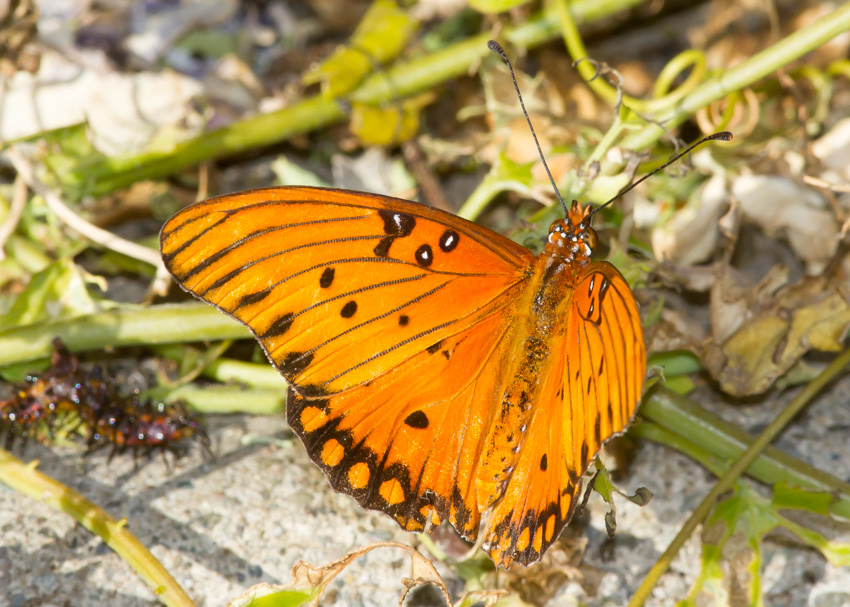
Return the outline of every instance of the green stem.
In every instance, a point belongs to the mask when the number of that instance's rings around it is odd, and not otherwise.
[[[222,383],[228,383],[233,382],[258,388],[281,391],[286,389],[286,382],[279,373],[269,363],[253,363],[224,358],[219,358],[206,364],[200,373],[206,377]],[[174,344],[153,347],[153,351],[159,355],[177,361],[184,360],[187,352],[187,347],[182,345]]]
[[[657,387],[645,398],[640,410],[642,417],[676,434],[686,441],[708,451],[714,457],[726,462],[737,460],[754,442],[755,438],[737,426],[726,421],[700,407],[688,399],[662,387]],[[834,493],[842,501],[836,503],[833,512],[843,517],[850,518],[850,485],[827,473],[810,466],[774,447],[768,446],[746,470],[751,476],[768,485],[784,481],[806,489]]]
[[[242,413],[250,415],[276,415],[284,411],[286,400],[286,386],[282,378],[278,375],[279,385],[274,389],[244,388],[240,386],[204,386],[186,385],[175,388],[158,387],[145,391],[144,396],[153,398],[158,401],[173,402],[179,400],[187,404],[192,409],[204,414],[225,414]]]
[[[126,528],[126,521],[116,521],[100,508],[69,487],[37,471],[34,465],[25,464],[6,451],[0,448],[0,481],[17,491],[67,514],[88,530],[102,538],[105,543],[126,562],[145,580],[159,600],[166,605],[188,607],[195,605],[186,593],[162,565]]]
[[[650,440],[667,446],[691,458],[712,472],[715,476],[720,477],[729,467],[723,465],[723,461],[709,451],[662,426],[644,419],[629,430],[629,436]]]
[[[850,485],[773,447],[769,447],[745,470],[748,476],[769,486],[783,481],[793,486],[808,490],[829,493],[836,497],[830,508],[831,513],[844,518],[850,518]],[[731,462],[735,461],[755,439],[751,436],[744,446],[734,450],[734,455],[728,458],[724,456],[725,450],[722,445],[718,450],[708,441],[695,442],[672,429],[673,423],[666,426],[645,419],[630,430],[631,435],[666,445],[694,459],[718,477],[727,471]],[[729,430],[724,426],[729,426],[740,433],[740,430],[722,420],[717,420],[717,426],[707,426],[714,434],[723,436],[727,441],[729,436],[719,430]]]
[[[750,86],[780,68],[785,66],[844,32],[850,30],[850,3],[845,3],[830,14],[811,24],[790,34],[769,48],[765,49],[741,63],[720,72],[698,86],[672,109],[655,117],[659,124],[649,124],[639,131],[625,137],[619,145],[632,150],[645,149],[653,144],[671,129],[686,121],[700,109],[734,92]]]
[[[508,191],[517,191],[519,188],[519,182],[507,179],[503,179],[497,175],[486,175],[457,212],[458,216],[471,221],[474,221],[493,199],[503,192]]]
[[[107,158],[87,166],[81,166],[62,177],[65,184],[95,195],[101,195],[144,179],[160,178],[203,162],[239,153],[249,149],[265,146],[344,120],[347,115],[338,101],[315,96],[280,110],[239,121],[178,144],[169,152],[148,152],[137,155]],[[378,105],[402,97],[414,95],[430,89],[448,80],[465,74],[489,53],[486,43],[491,34],[483,34],[431,54],[407,61],[399,61],[382,73],[374,74],[347,97],[349,101]],[[515,27],[506,28],[502,34],[509,43],[524,48],[537,46],[558,36],[557,18],[551,11],[538,15]],[[640,4],[646,0],[580,0],[572,4],[573,17],[582,23],[592,22]]]
[[[760,454],[790,422],[814,397],[825,385],[835,379],[850,362],[850,350],[847,350],[835,359],[817,378],[807,385],[753,442],[742,455],[726,472],[684,524],[677,535],[649,572],[629,603],[629,607],[637,607],[643,605],[660,577],[667,569],[675,556],[695,529],[706,517],[720,495],[731,489],[742,473],[750,467]]]
[[[249,338],[250,334],[244,326],[206,304],[192,302],[185,304],[171,304],[139,308],[120,308],[66,320],[18,327],[0,333],[0,366],[4,366],[49,357],[53,349],[52,340],[59,336],[71,351],[98,349],[110,346],[146,345],[198,341]]]
[[[647,363],[648,368],[657,367],[663,368],[663,373],[666,378],[700,372],[703,368],[698,357],[689,351],[678,350],[676,351],[661,352],[650,355]]]

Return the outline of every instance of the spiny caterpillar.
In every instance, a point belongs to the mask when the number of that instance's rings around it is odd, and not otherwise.
[[[112,456],[127,449],[147,454],[156,449],[166,449],[176,453],[177,444],[184,439],[195,438],[207,449],[209,442],[203,427],[181,404],[155,403],[149,399],[142,399],[137,395],[126,396],[119,393],[114,382],[105,376],[100,366],[87,369],[80,366],[76,357],[70,354],[58,337],[55,341],[50,369],[41,374],[26,377],[26,383],[14,387],[14,393],[10,399],[0,400],[0,435],[5,435],[5,447],[8,451],[17,443],[24,445],[31,438],[43,442],[53,438],[59,429],[75,431],[80,427],[86,433],[87,448],[91,451],[112,444]]]

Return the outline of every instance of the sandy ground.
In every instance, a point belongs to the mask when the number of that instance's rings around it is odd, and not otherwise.
[[[215,459],[206,462],[197,447],[170,469],[159,457],[134,466],[132,457],[118,457],[108,464],[105,452],[83,460],[74,450],[29,446],[23,459],[40,459],[40,470],[70,485],[117,518],[128,517],[130,530],[157,556],[200,606],[222,605],[257,582],[287,583],[294,562],[303,559],[315,564],[328,562],[365,543],[391,539],[416,545],[416,537],[402,532],[385,516],[363,510],[351,499],[333,492],[280,417],[252,418],[236,416],[209,419]],[[97,538],[47,506],[0,486],[0,607],[87,605],[137,606],[158,604],[141,579]],[[614,546],[604,546],[604,504],[594,495],[585,529],[588,545],[579,576],[585,583],[569,582],[549,601],[551,605],[622,606],[687,516],[709,490],[714,477],[686,458],[656,444],[643,444],[638,451],[629,476],[621,484],[626,492],[645,485],[656,497],[643,509],[621,500],[618,506],[618,535]],[[767,606],[850,607],[850,570],[832,567],[815,551],[803,549],[785,537],[767,543],[763,580]],[[779,446],[841,478],[850,477],[850,379],[832,386],[781,438]],[[324,605],[397,605],[402,577],[410,574],[408,561],[399,550],[381,549],[360,559],[333,582]],[[653,595],[650,605],[671,605],[685,594],[698,569],[700,545],[693,537]],[[705,389],[699,399],[728,419],[757,432],[775,416],[791,395],[736,409],[714,402],[716,395]],[[413,597],[417,605],[440,604],[431,592],[420,592]],[[454,592],[462,589],[461,583],[444,569]],[[276,442],[246,440],[254,438],[279,438]]]

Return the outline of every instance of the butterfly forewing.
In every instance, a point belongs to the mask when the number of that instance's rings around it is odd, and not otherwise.
[[[165,263],[183,287],[250,326],[272,361],[299,393],[316,395],[335,393],[371,381],[426,348],[469,327],[513,301],[504,293],[521,287],[533,258],[527,250],[489,231],[482,240],[482,228],[451,215],[410,202],[365,194],[313,188],[275,188],[216,198],[183,210],[166,224],[161,235]]]

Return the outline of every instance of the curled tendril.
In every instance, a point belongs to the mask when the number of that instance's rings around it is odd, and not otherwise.
[[[754,91],[748,88],[741,91],[734,91],[724,98],[698,110],[695,117],[700,129],[707,134],[721,130],[733,130],[738,138],[745,137],[753,131],[757,125],[761,113],[759,101]]]
[[[697,87],[706,75],[706,60],[703,52],[693,49],[684,51],[675,57],[665,66],[654,87],[654,98],[645,100],[625,95],[603,79],[597,78],[598,72],[591,62],[585,61],[588,55],[566,0],[558,0],[555,5],[564,40],[569,54],[573,57],[578,70],[591,89],[602,98],[612,103],[623,103],[637,113],[656,113],[673,107],[675,103]],[[672,90],[667,91],[675,79],[688,67],[692,67],[691,73],[681,85]]]
[[[682,52],[677,55],[665,65],[658,77],[653,88],[653,99],[646,104],[657,104],[663,107],[669,107],[696,88],[706,75],[706,56],[701,50],[690,49]],[[670,91],[670,87],[677,78],[688,68],[692,68],[690,73],[682,84]]]

